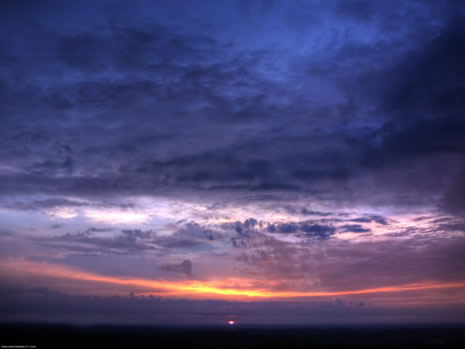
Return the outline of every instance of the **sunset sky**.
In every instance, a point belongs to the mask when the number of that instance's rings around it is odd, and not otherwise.
[[[319,324],[465,322],[465,5],[463,1],[275,0],[238,1],[5,0],[0,3],[0,321],[12,322],[195,324]]]

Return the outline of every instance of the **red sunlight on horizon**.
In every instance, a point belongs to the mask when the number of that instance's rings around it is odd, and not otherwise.
[[[138,287],[146,293],[171,298],[191,298],[237,300],[289,299],[302,298],[344,296],[415,291],[465,288],[465,281],[449,282],[426,281],[422,282],[397,285],[347,290],[333,291],[318,290],[310,291],[279,291],[272,288],[273,282],[261,281],[263,287],[256,287],[257,281],[238,278],[229,278],[203,281],[197,280],[176,281],[106,276],[80,270],[57,264],[41,263],[36,263],[19,260],[8,260],[2,264],[1,273],[7,276],[20,275],[38,276],[51,278],[57,285],[58,290],[60,290],[59,282],[64,280],[66,285],[70,281],[100,283],[105,285],[120,286]]]

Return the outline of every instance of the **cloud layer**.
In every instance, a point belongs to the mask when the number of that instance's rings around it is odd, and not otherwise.
[[[257,289],[270,286],[275,292],[333,292],[419,283],[462,283],[465,279],[462,252],[465,234],[465,135],[464,110],[465,13],[461,1],[301,1],[293,3],[276,1],[226,1],[220,5],[214,1],[154,3],[146,0],[81,2],[47,0],[41,3],[2,1],[0,16],[0,262],[49,263],[109,277],[138,278],[168,282],[213,282],[220,280],[248,280]],[[59,281],[40,293],[45,281],[22,272],[16,277],[6,271],[2,274],[3,310],[21,320],[49,319],[38,304],[83,306],[82,322],[94,317],[97,304],[102,304],[101,322],[111,318],[111,306],[124,310],[134,302],[134,321],[151,322],[142,304],[154,303],[165,314],[152,321],[180,322],[192,318],[203,304],[215,315],[204,315],[206,323],[228,309],[257,322],[282,312],[281,322],[306,322],[305,310],[330,314],[320,317],[330,322],[339,314],[355,311],[351,304],[371,304],[370,312],[357,306],[355,319],[366,320],[385,310],[382,321],[400,321],[414,305],[417,321],[433,307],[441,307],[445,319],[458,320],[453,306],[463,306],[463,290],[426,290],[414,296],[364,296],[309,302],[300,318],[293,315],[294,303],[210,303],[207,293],[201,300],[159,300],[156,295],[117,292],[118,298],[107,298],[91,283],[62,288]],[[25,298],[37,312],[20,312]]]

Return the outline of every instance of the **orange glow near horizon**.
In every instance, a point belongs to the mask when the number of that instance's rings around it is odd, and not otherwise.
[[[333,291],[277,291],[269,287],[257,288],[252,286],[258,281],[238,278],[233,278],[205,281],[192,280],[184,281],[152,280],[146,279],[105,276],[89,272],[82,271],[62,265],[43,263],[36,263],[14,260],[10,260],[2,263],[2,272],[11,275],[29,275],[50,277],[59,280],[67,280],[95,282],[113,285],[139,287],[156,295],[167,297],[186,297],[215,298],[235,300],[254,299],[274,299],[323,297],[357,295],[425,290],[459,288],[465,288],[465,282],[427,282],[359,289],[355,290]]]

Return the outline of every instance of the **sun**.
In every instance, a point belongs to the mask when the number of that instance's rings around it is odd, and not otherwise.
[[[235,321],[233,320],[229,320],[228,323],[230,325],[235,325]]]

